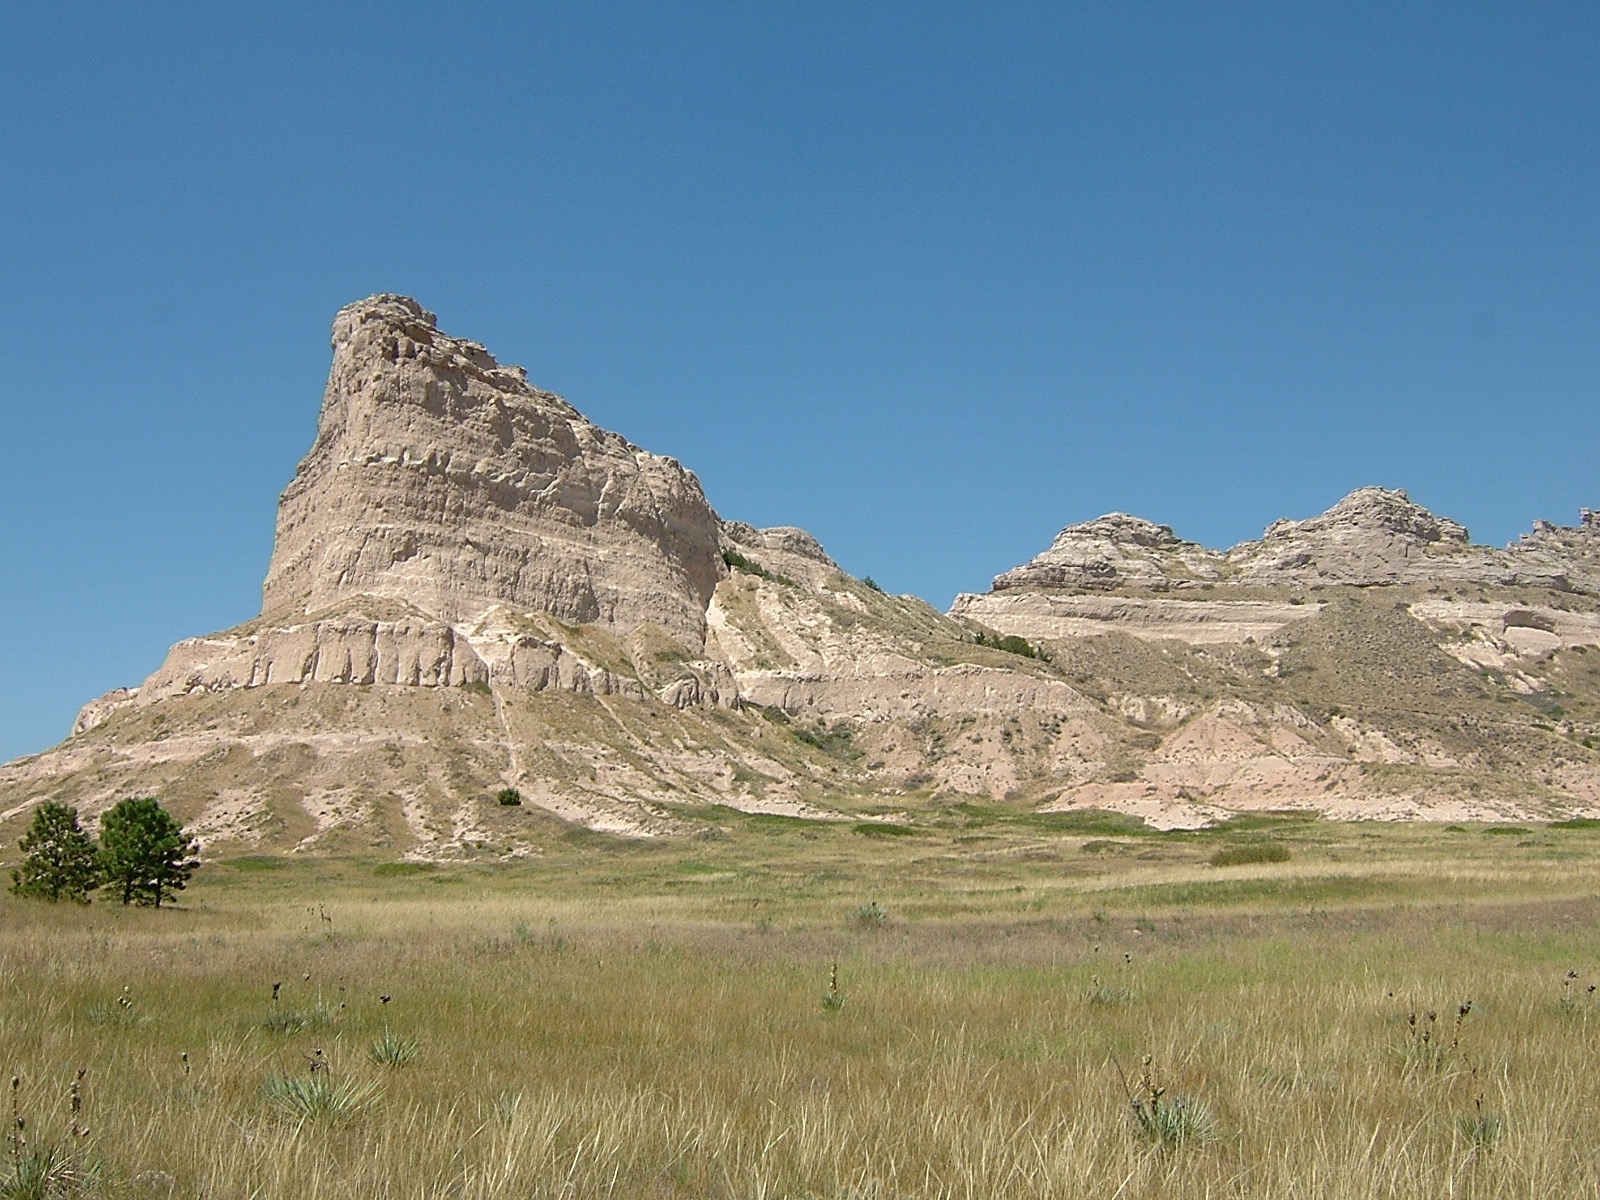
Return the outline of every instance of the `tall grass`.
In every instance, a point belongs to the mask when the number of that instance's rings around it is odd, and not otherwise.
[[[1305,908],[1265,891],[1253,903],[1164,909],[1137,921],[1096,910],[1113,878],[1079,900],[1063,890],[1046,910],[1018,909],[1012,888],[995,886],[970,917],[915,917],[920,891],[885,891],[897,919],[871,931],[840,921],[837,901],[770,902],[771,925],[752,927],[739,884],[687,900],[625,885],[567,898],[539,898],[485,876],[483,887],[384,894],[391,881],[353,882],[328,900],[332,927],[274,873],[233,873],[227,886],[195,885],[190,909],[156,914],[93,908],[67,914],[0,900],[0,1069],[16,1076],[29,1153],[50,1151],[69,1187],[134,1197],[140,1178],[170,1181],[172,1196],[440,1197],[1163,1197],[1532,1197],[1600,1194],[1600,1156],[1589,1128],[1600,1105],[1600,1012],[1561,1004],[1567,970],[1596,970],[1588,934],[1600,909],[1581,889],[1534,903],[1484,898],[1481,874],[1417,864],[1429,901],[1370,899],[1358,888],[1339,910]],[[306,1011],[343,1004],[337,1020],[266,1029],[263,1010]],[[127,995],[142,1019],[133,1025],[84,1016]],[[1098,979],[1138,977],[1121,1004],[1094,1002]],[[400,1071],[370,1048],[425,1045]],[[1127,878],[1144,888],[1187,886],[1171,874]],[[818,1004],[819,983],[839,995],[844,980],[849,1003]],[[84,1066],[79,1112],[69,1111],[72,1084]],[[1557,885],[1536,870],[1528,887]],[[932,865],[918,887],[942,883]]]

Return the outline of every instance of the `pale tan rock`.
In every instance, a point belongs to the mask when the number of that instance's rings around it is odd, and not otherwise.
[[[1240,544],[1226,554],[1230,581],[1251,586],[1381,585],[1409,582],[1460,582],[1508,585],[1519,582],[1552,583],[1551,577],[1529,580],[1506,552],[1472,544],[1464,527],[1414,504],[1404,492],[1370,487],[1354,491],[1325,513],[1302,521],[1280,520],[1269,526],[1259,541]]]
[[[1571,527],[1559,526],[1547,521],[1536,521],[1532,532],[1524,535],[1507,549],[1521,571],[1531,575],[1548,573],[1562,579],[1570,590],[1600,596],[1600,512],[1582,508],[1579,525]]]
[[[1111,513],[1091,521],[1063,528],[1049,548],[1028,563],[998,576],[993,583],[994,592],[1036,587],[1094,589],[1137,587],[1164,590],[1220,578],[1223,556],[1198,544],[1177,539],[1172,528],[1122,513]]]
[[[1146,639],[1172,638],[1199,645],[1263,641],[1292,622],[1315,616],[1323,609],[1318,603],[1292,604],[1286,601],[1207,599],[1175,599],[1077,594],[1047,590],[1017,589],[957,596],[950,615],[1035,642],[1094,636],[1118,630]]]
[[[1361,489],[1318,518],[1273,524],[1262,539],[1219,554],[1142,519],[1115,513],[1062,531],[1047,551],[943,615],[914,597],[890,596],[844,573],[807,532],[719,521],[690,472],[596,427],[473,343],[447,336],[415,301],[380,295],[342,311],[317,440],[283,499],[263,616],[235,629],[179,643],[149,680],[87,704],[68,743],[0,768],[0,819],[12,831],[39,799],[62,799],[92,817],[131,789],[157,790],[212,843],[316,853],[364,845],[407,858],[517,858],[539,852],[493,795],[511,785],[533,806],[599,830],[648,837],[696,827],[680,813],[715,806],[827,819],[858,819],[893,795],[913,820],[918,805],[967,794],[1051,807],[1110,807],[1168,825],[1203,824],[1237,811],[1285,808],[1361,817],[1549,815],[1594,809],[1600,790],[1592,648],[1600,644],[1595,514],[1569,529],[1543,523],[1507,551],[1471,545],[1463,528],[1383,489]],[[1021,635],[1049,657],[1014,653],[990,633]]]
[[[137,687],[120,687],[112,690],[84,705],[80,710],[75,720],[71,731],[74,736],[88,731],[101,724],[117,711],[135,702],[139,691]]]
[[[333,359],[315,443],[281,498],[274,553],[264,588],[264,611],[311,612],[360,594],[395,597],[449,624],[471,619],[497,603],[625,633],[647,620],[661,626],[690,648],[703,643],[705,606],[722,574],[718,522],[692,472],[590,423],[558,396],[529,387],[520,368],[501,367],[480,345],[441,334],[432,315],[411,299],[384,294],[349,306],[333,322]]]

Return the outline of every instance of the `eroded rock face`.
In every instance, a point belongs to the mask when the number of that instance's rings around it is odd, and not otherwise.
[[[1505,584],[1519,582],[1516,566],[1505,552],[1471,544],[1467,530],[1457,522],[1438,517],[1410,500],[1404,491],[1368,487],[1352,492],[1327,512],[1302,521],[1280,520],[1268,527],[1260,541],[1241,543],[1226,554],[1230,581],[1251,586],[1381,585],[1408,582],[1463,582]]]
[[[1560,575],[1572,590],[1600,596],[1600,512],[1582,508],[1578,526],[1563,527],[1544,520],[1536,521],[1532,532],[1523,536],[1508,549],[1519,570],[1530,574],[1547,573]]]
[[[1171,528],[1118,512],[1061,530],[1051,547],[1032,561],[995,578],[991,594],[1053,589],[1073,591],[1174,590],[1202,585],[1262,588],[1384,585],[1406,583],[1452,583],[1573,589],[1600,593],[1600,519],[1587,509],[1579,527],[1563,528],[1543,522],[1508,551],[1474,544],[1463,526],[1412,502],[1404,491],[1367,487],[1354,491],[1325,513],[1303,520],[1280,519],[1268,527],[1261,538],[1220,552],[1177,538]],[[957,603],[972,610],[972,597],[964,596]],[[976,610],[963,614],[982,620]]]
[[[312,612],[357,595],[396,597],[452,625],[499,604],[551,614],[575,624],[598,624],[624,634],[646,621],[659,625],[690,649],[703,644],[705,607],[723,571],[718,522],[695,476],[675,461],[649,453],[590,423],[560,397],[530,387],[521,368],[501,366],[481,345],[440,333],[433,315],[409,298],[382,294],[346,307],[333,322],[333,360],[315,442],[281,499],[274,552],[264,588],[264,611]]]
[[[1028,563],[998,576],[992,584],[995,592],[1032,587],[1048,587],[1105,590],[1124,587],[1163,589],[1218,579],[1223,556],[1200,545],[1177,538],[1170,527],[1122,513],[1111,513],[1091,521],[1066,527],[1058,534],[1050,548]]]

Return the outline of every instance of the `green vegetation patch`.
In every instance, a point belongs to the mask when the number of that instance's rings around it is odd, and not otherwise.
[[[437,865],[429,862],[396,861],[379,864],[373,868],[373,875],[380,877],[409,876],[430,874],[438,870]]]
[[[889,822],[858,822],[853,827],[853,834],[875,838],[893,838],[921,836],[921,831],[906,825]]]
[[[735,551],[725,550],[722,555],[725,564],[733,569],[791,587],[796,586],[795,581],[787,576],[771,571],[757,562]]]
[[[1137,816],[1098,809],[1082,809],[1054,812],[1020,810],[972,802],[962,802],[951,806],[951,810],[960,813],[974,823],[1003,823],[1039,831],[1070,835],[1099,836],[1136,836],[1160,834]]]
[[[1298,906],[1374,899],[1393,895],[1395,880],[1379,876],[1338,875],[1295,879],[1229,879],[1139,886],[1095,892],[1096,899],[1122,908],[1181,908],[1211,906],[1223,907],[1258,904]]]
[[[254,873],[280,871],[288,866],[287,861],[280,857],[265,855],[246,855],[223,860],[221,864],[237,871]]]
[[[1213,853],[1208,860],[1213,867],[1255,864],[1288,862],[1291,856],[1290,850],[1280,843],[1269,841],[1253,841],[1222,847]]]

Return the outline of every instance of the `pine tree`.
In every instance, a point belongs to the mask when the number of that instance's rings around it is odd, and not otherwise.
[[[182,827],[152,796],[122,800],[102,817],[100,828],[100,859],[106,883],[120,892],[122,903],[160,906],[162,901],[183,888],[199,863],[195,857],[199,843],[184,834]]]
[[[101,884],[98,850],[92,838],[80,826],[76,809],[46,800],[35,809],[32,825],[19,843],[25,859],[12,873],[12,890],[15,894],[43,898],[51,901],[68,900],[87,902],[90,892]]]

